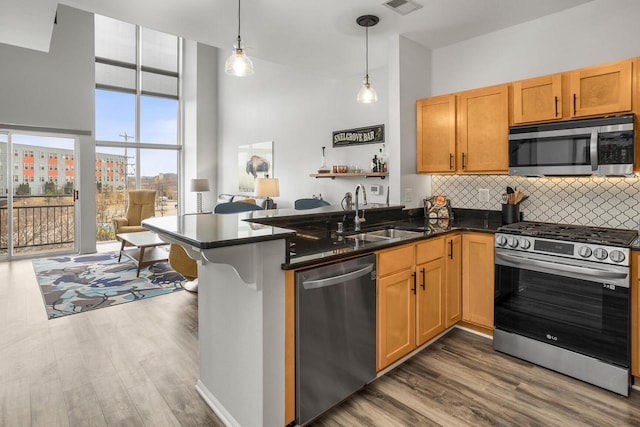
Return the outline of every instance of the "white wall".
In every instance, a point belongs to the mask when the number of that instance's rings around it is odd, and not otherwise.
[[[78,160],[78,187],[82,206],[83,218],[95,218],[95,165],[94,112],[94,71],[93,14],[60,5],[58,9],[58,24],[54,25],[50,51],[48,53],[0,44],[0,79],[0,123],[73,130],[90,131],[93,135],[80,137]],[[81,221],[79,248],[82,253],[95,252],[95,220]]]
[[[212,210],[217,198],[217,186],[215,160],[217,156],[217,141],[216,137],[217,119],[217,78],[218,72],[217,49],[203,44],[185,40],[184,45],[183,78],[183,108],[182,125],[184,129],[184,152],[182,168],[184,178],[181,187],[184,203],[184,212],[196,212],[196,194],[190,192],[190,180],[194,178],[209,178],[210,191],[202,194],[203,210]]]
[[[2,81],[0,89],[0,123],[10,123],[24,125],[93,131],[94,115],[94,73],[93,14],[64,6],[58,8],[58,24],[54,25],[50,51],[49,53],[0,44],[0,55],[1,61],[0,74]]]
[[[371,84],[377,90],[379,101],[374,104],[357,104],[356,98],[363,76],[359,75],[339,80],[329,80],[301,73],[286,67],[254,58],[255,75],[245,78],[231,77],[221,73],[219,78],[218,193],[238,193],[238,146],[256,142],[274,141],[274,177],[280,180],[280,197],[274,199],[280,208],[292,207],[295,199],[320,194],[332,204],[339,204],[346,191],[353,192],[358,183],[384,185],[385,195],[376,197],[368,194],[368,201],[379,203],[385,201],[388,181],[377,178],[362,178],[316,179],[308,176],[321,166],[322,146],[326,146],[326,166],[339,164],[369,167],[371,160],[381,147],[381,143],[337,148],[332,148],[332,131],[381,124],[388,125],[388,80],[386,68],[369,70]],[[223,64],[229,52],[220,50],[218,62]],[[400,141],[387,139],[387,145],[399,144]]]
[[[422,199],[431,194],[431,181],[430,176],[416,174],[416,99],[428,97],[430,93],[429,84],[430,80],[431,58],[430,51],[414,42],[400,36],[394,36],[389,44],[389,84],[391,89],[389,93],[389,105],[390,139],[394,141],[400,141],[400,144],[394,144],[390,146],[391,169],[397,173],[390,175],[391,202],[403,204],[408,207],[416,207],[422,205]]]
[[[632,57],[640,55],[640,26],[637,21],[640,16],[640,2],[636,0],[596,0],[580,6],[562,11],[556,14],[468,40],[446,47],[434,50],[432,54],[433,61],[431,95],[439,95],[563,71]]]

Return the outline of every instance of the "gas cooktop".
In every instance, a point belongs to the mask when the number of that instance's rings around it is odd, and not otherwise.
[[[639,236],[636,230],[619,229],[563,224],[523,221],[502,226],[497,230],[500,232],[528,236],[561,240],[619,246],[628,246]]]

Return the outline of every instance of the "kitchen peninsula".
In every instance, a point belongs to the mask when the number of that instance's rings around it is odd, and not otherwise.
[[[294,231],[243,221],[253,213],[221,215],[209,214],[172,217],[156,217],[145,220],[143,225],[155,232],[165,241],[183,245],[194,259],[198,259],[198,296],[199,378],[196,388],[206,402],[227,425],[266,425],[284,426],[284,309],[284,273],[280,266],[288,259],[287,239],[294,235]]]
[[[376,241],[352,240],[336,234],[336,221],[353,221],[353,212],[344,212],[340,207],[329,206],[307,211],[272,210],[223,215],[208,214],[149,218],[142,225],[157,233],[164,241],[182,244],[199,263],[198,323],[199,327],[200,373],[196,389],[220,418],[230,425],[263,425],[284,426],[291,420],[284,407],[291,407],[287,372],[293,372],[285,341],[291,339],[292,329],[286,327],[288,319],[285,314],[289,308],[285,287],[287,275],[295,268],[309,266],[417,241],[450,229],[432,230]],[[424,225],[422,214],[412,223],[402,205],[392,206],[381,205],[366,208],[367,229],[402,225],[406,227]],[[491,232],[500,224],[488,216],[479,223],[478,228]],[[315,247],[302,247],[306,240],[323,243]],[[351,233],[352,223],[346,222],[346,234]]]

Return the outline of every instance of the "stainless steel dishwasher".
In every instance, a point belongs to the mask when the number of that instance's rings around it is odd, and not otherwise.
[[[296,272],[296,412],[298,424],[302,425],[312,420],[362,387],[376,377],[376,257],[372,254],[362,257]]]

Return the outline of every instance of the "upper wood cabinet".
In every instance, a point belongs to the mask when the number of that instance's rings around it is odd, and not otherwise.
[[[508,127],[509,123],[508,110],[508,101],[509,85],[504,84],[464,92],[460,94],[460,105],[458,119],[458,153],[460,161],[460,171],[467,173],[506,173],[508,169]]]
[[[518,124],[543,121],[562,120],[562,74],[551,75],[519,81],[513,83],[513,123]]]
[[[628,111],[632,110],[632,82],[633,60],[630,59],[592,67],[584,68],[570,72],[570,117],[578,117],[609,114]]]
[[[456,169],[456,95],[446,95],[418,100],[416,105],[417,111],[417,172],[422,173],[454,173]]]

